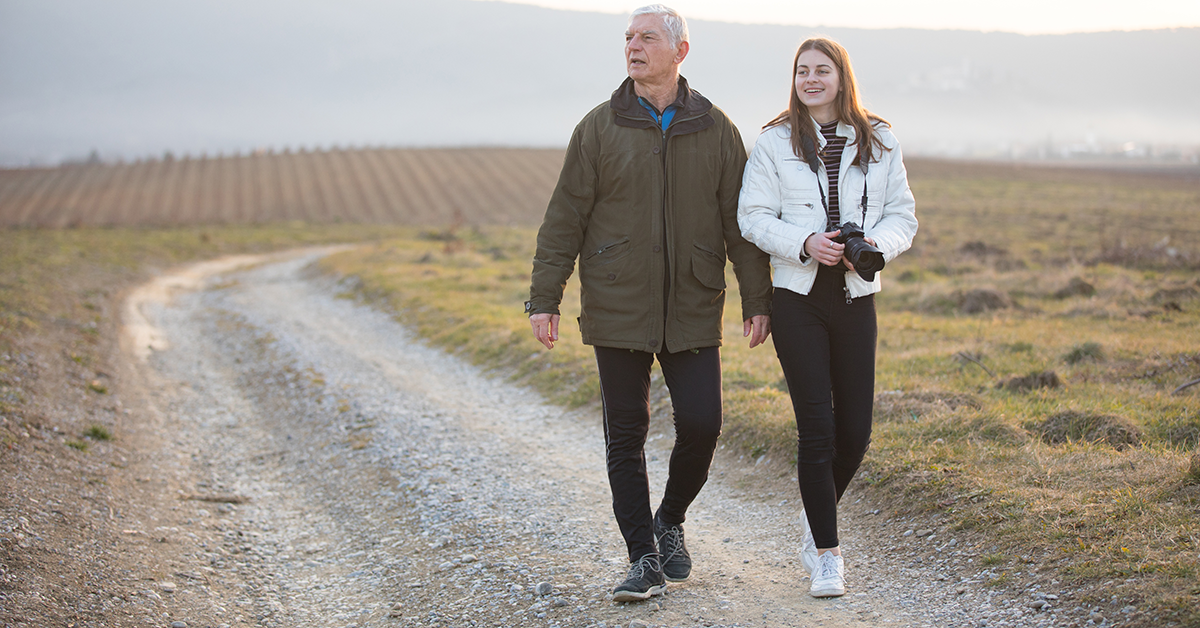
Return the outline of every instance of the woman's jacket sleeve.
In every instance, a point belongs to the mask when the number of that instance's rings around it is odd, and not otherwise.
[[[867,230],[867,236],[871,237],[884,255],[885,261],[889,262],[910,247],[918,227],[918,222],[915,216],[915,200],[908,182],[900,146],[892,137],[892,150],[887,155],[888,166],[886,188],[880,221]]]
[[[768,134],[764,133],[759,138],[751,154],[745,170],[738,208],[738,223],[743,237],[771,255],[801,263],[801,255],[805,241],[812,231],[786,222],[781,218],[783,202],[778,164]],[[812,260],[806,257],[805,262]]]

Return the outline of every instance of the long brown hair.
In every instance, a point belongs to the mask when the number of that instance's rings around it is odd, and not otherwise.
[[[796,65],[801,54],[807,50],[814,49],[828,56],[833,62],[838,73],[841,88],[835,98],[834,104],[838,120],[853,126],[856,134],[857,155],[854,164],[869,164],[879,154],[888,149],[873,129],[874,124],[880,123],[890,126],[887,121],[865,109],[860,102],[857,83],[848,54],[844,47],[831,39],[818,37],[805,40],[797,51],[792,65],[789,107],[766,125],[764,129],[786,123],[791,128],[791,142],[794,153],[801,159],[813,163],[816,155],[806,155],[804,145],[808,145],[815,151],[820,145],[819,135],[811,121],[811,117],[806,105],[800,100],[796,92],[795,81]]]

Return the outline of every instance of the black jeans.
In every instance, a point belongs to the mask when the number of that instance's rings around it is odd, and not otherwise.
[[[774,290],[772,317],[772,337],[789,389],[796,417],[798,440],[798,478],[801,495],[817,548],[838,547],[836,506],[860,465],[869,445],[872,419],[877,322],[873,295],[857,298],[848,304],[843,272],[822,265],[810,294],[803,295],[779,287]]]
[[[595,346],[603,404],[607,467],[613,499],[614,514],[626,542],[631,563],[647,554],[656,553],[644,449],[649,427],[650,414],[649,401],[651,366],[658,359],[672,400],[676,438],[669,464],[669,473],[658,515],[665,524],[683,524],[688,508],[705,483],[722,425],[720,355],[717,347],[674,353],[652,353]]]

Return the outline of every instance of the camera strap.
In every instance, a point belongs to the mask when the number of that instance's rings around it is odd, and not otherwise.
[[[801,142],[804,159],[814,174],[819,175],[819,168],[820,164],[819,151],[812,139],[807,136],[802,136]],[[864,181],[860,205],[862,211],[861,226],[866,229],[866,218],[868,202],[867,185],[868,164],[864,163],[860,160],[860,167],[864,176]],[[818,176],[818,189],[820,193],[822,205],[827,217],[827,222],[834,223],[830,219],[828,206],[825,191]],[[839,210],[838,224],[842,223]],[[828,177],[826,177],[826,185],[828,185]]]
[[[862,212],[861,225],[866,229],[866,218],[868,203],[867,174],[867,167],[863,166],[864,181],[860,203],[860,207]],[[834,226],[833,221],[829,221],[829,210],[824,189],[821,185],[820,179],[818,176],[818,189],[820,193],[822,205],[827,217],[827,221]],[[840,215],[837,224],[841,224]],[[817,172],[814,168],[814,173]]]
[[[865,230],[866,226],[866,218],[868,202],[867,185],[867,175],[868,169],[866,163],[861,166],[864,177],[864,181],[860,205],[862,212],[862,219],[860,224]]]

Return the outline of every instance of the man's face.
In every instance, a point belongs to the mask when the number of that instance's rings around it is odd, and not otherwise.
[[[668,80],[674,76],[677,67],[686,53],[682,51],[683,46],[673,47],[660,16],[643,14],[635,17],[627,30],[625,53],[628,75],[637,83],[658,83]]]

